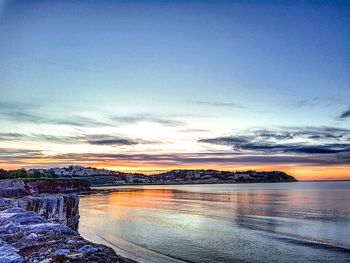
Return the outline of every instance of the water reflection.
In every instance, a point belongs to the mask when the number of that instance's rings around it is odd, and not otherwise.
[[[348,233],[350,226],[350,183],[334,183],[327,186],[321,183],[298,183],[296,184],[229,185],[189,186],[155,186],[123,188],[116,192],[83,196],[81,200],[80,210],[81,216],[80,231],[84,236],[97,242],[103,241],[114,245],[117,251],[129,257],[146,262],[177,262],[181,261],[200,262],[246,262],[256,261],[265,262],[272,260],[279,262],[298,262],[298,260],[321,262],[327,259],[337,259],[337,262],[347,262],[350,258],[350,239]]]

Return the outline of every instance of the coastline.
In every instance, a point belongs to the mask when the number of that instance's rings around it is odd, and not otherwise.
[[[77,229],[77,225],[79,220],[79,196],[75,193],[44,193],[40,192],[32,193],[21,180],[0,180],[0,263],[20,263],[24,262],[33,263],[66,262],[106,262],[135,263],[136,261],[120,256],[109,246],[88,241],[81,236]]]
[[[20,263],[24,262],[37,263],[62,262],[110,262],[133,263],[138,261],[124,257],[118,253],[118,247],[106,241],[95,243],[83,238],[78,231],[79,219],[79,195],[117,191],[121,188],[128,187],[156,186],[193,185],[236,184],[269,183],[294,182],[290,180],[284,180],[280,178],[273,180],[259,180],[253,179],[240,181],[234,180],[190,181],[175,181],[144,183],[99,185],[92,186],[82,178],[77,179],[31,178],[24,179],[6,179],[0,180],[0,263]],[[104,187],[119,187],[112,189],[97,189]]]

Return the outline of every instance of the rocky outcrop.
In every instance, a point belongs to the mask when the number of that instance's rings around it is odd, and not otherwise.
[[[70,227],[74,230],[77,230],[79,221],[79,198],[77,194],[53,194],[29,195],[32,193],[56,191],[56,190],[60,189],[65,192],[74,190],[75,191],[90,189],[88,183],[81,180],[58,180],[46,182],[43,180],[28,181],[24,182],[22,180],[14,179],[8,179],[4,180],[0,180],[0,197],[18,197],[15,201],[12,200],[0,199],[2,207],[14,207],[11,202],[15,202],[18,207],[28,211],[32,211],[37,213],[44,218],[51,222],[55,222],[62,223]],[[57,186],[53,186],[53,182],[58,182]]]
[[[31,211],[35,212],[44,218],[51,222],[57,222],[62,223],[66,225],[74,230],[78,230],[79,218],[79,198],[77,194],[62,194],[50,195],[44,194],[46,195],[30,196],[26,196],[22,198],[17,200],[18,207],[22,208],[27,211]]]
[[[69,215],[76,214],[75,209],[78,204],[78,196],[74,195],[57,195],[57,197],[51,195],[37,196],[32,196],[19,199],[0,199],[0,263],[19,263],[26,262],[31,263],[68,262],[111,262],[134,262],[120,257],[110,248],[103,245],[95,244],[85,240],[75,231],[66,225],[59,222]],[[71,211],[68,207],[73,204],[74,209]],[[30,208],[32,211],[25,210]],[[70,221],[66,220],[67,224]]]
[[[23,181],[18,179],[2,179],[4,180],[0,180],[0,197],[16,197],[25,195],[30,193],[28,189],[25,185]]]
[[[90,185],[88,181],[77,179],[22,179],[2,179],[0,182],[0,197],[19,197],[32,194],[43,193],[56,193],[79,192],[90,191]]]
[[[24,181],[15,179],[9,180],[0,180],[0,263],[46,263],[93,262],[109,263],[120,262],[134,262],[117,255],[114,250],[106,246],[92,243],[82,238],[77,231],[79,220],[79,198],[77,194],[73,193],[65,193],[71,191],[84,191],[89,189],[89,184],[82,180],[28,180]]]

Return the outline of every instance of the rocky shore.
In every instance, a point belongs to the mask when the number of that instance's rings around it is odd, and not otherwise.
[[[30,263],[71,262],[135,262],[117,255],[114,250],[106,246],[90,242],[82,238],[77,231],[79,219],[79,198],[77,194],[71,193],[42,193],[42,187],[38,187],[34,189],[29,187],[22,180],[0,180],[0,263],[19,263],[26,262]]]

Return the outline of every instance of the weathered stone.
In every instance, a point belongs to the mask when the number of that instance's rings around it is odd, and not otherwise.
[[[23,198],[18,201],[18,206],[28,211],[33,211],[37,213],[41,216],[50,221],[62,223],[70,227],[74,230],[77,230],[79,221],[79,199],[78,195],[74,194],[57,194],[55,195],[50,195],[28,196]]]
[[[62,256],[66,255],[70,253],[70,249],[67,247],[61,247],[63,248],[58,248],[55,252],[54,254],[58,256]]]
[[[15,197],[22,196],[26,195],[30,193],[26,187],[23,181],[18,179],[2,179],[4,180],[0,180],[0,197]]]
[[[37,234],[42,233],[52,236],[65,234],[66,235],[73,235],[75,232],[73,230],[66,226],[61,224],[53,223],[42,223],[38,224],[34,224],[26,226],[22,226],[20,227],[20,231],[24,231]]]
[[[68,239],[67,242],[67,244],[72,245],[76,244],[77,242],[76,241],[72,239]]]
[[[3,263],[20,263],[24,262],[24,261],[23,257],[19,255],[15,249],[10,245],[1,240],[0,241],[0,262]]]
[[[77,195],[73,194],[58,194],[56,195],[49,195],[27,196],[12,200],[6,199],[0,199],[0,263],[36,263],[63,262],[67,263],[74,262],[89,262],[112,263],[119,262],[123,263],[128,262],[135,262],[119,256],[110,248],[103,245],[93,244],[83,239],[79,234],[67,225],[77,224],[79,217],[79,199]]]
[[[12,208],[16,206],[16,204],[13,200],[9,199],[0,199],[0,211],[6,210],[7,209]]]
[[[25,237],[25,240],[34,240],[38,238],[38,235],[34,233],[30,233],[29,235]]]
[[[72,192],[87,191],[90,189],[90,185],[86,180],[76,179],[49,179],[51,180],[43,179],[32,179],[30,180],[25,180],[24,182],[27,188],[29,189],[32,194],[37,193],[63,193]]]
[[[23,225],[36,224],[43,223],[45,222],[43,218],[38,215],[37,213],[31,212],[20,212],[22,213],[18,213],[10,217],[10,219],[13,223]]]
[[[98,248],[93,247],[95,246],[89,245],[85,245],[79,249],[78,252],[81,253],[93,253],[99,250],[98,249]]]

